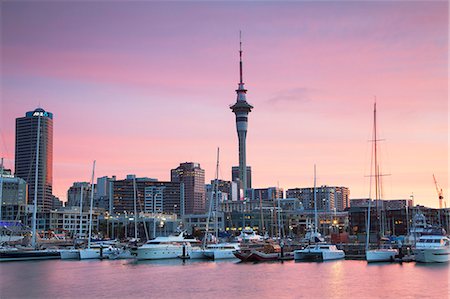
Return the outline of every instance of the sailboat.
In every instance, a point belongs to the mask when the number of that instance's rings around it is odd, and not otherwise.
[[[79,250],[80,259],[96,259],[101,257],[103,248],[101,244],[99,248],[91,248],[92,226],[93,205],[94,187],[94,182],[95,166],[96,162],[94,159],[93,164],[91,183],[90,207],[89,218],[89,228],[88,243],[88,247],[84,249]]]
[[[61,255],[61,259],[80,259],[80,254],[78,249],[63,249],[59,250],[59,251]],[[83,198],[83,185],[81,185],[80,188],[80,205],[79,210],[80,208],[79,223],[79,236],[77,237],[81,238],[82,232],[82,212],[83,204],[82,206]]]
[[[336,245],[332,244],[328,244],[325,242],[318,242],[310,244],[305,248],[300,250],[294,250],[294,260],[299,261],[319,261],[336,260],[345,258],[345,254],[343,250],[337,249]],[[316,191],[316,165],[314,165],[314,200],[315,220],[313,237],[319,239],[320,235],[317,230],[318,226],[317,198]]]
[[[383,233],[379,229],[377,235],[379,239],[379,244],[378,248],[370,250],[369,247],[370,225],[371,201],[369,195],[368,214],[366,230],[366,258],[367,262],[380,262],[393,261],[398,252],[397,250],[392,248],[388,243],[381,243],[381,241],[386,241],[382,238],[378,235]],[[377,151],[377,135],[376,112],[376,103],[374,103],[374,114],[373,143],[373,163],[375,174],[375,199],[377,206],[376,212],[377,214],[377,218],[380,223],[376,224],[378,229],[381,225],[381,221],[378,216],[378,204],[380,201],[380,174],[378,162]]]
[[[190,254],[191,258],[204,259],[204,258],[216,260],[219,259],[228,259],[235,258],[233,252],[240,249],[239,243],[222,243],[218,242],[219,238],[218,234],[219,230],[218,223],[218,208],[219,204],[218,195],[218,184],[219,162],[219,154],[220,150],[218,147],[217,152],[216,175],[212,188],[212,191],[208,216],[206,227],[204,240],[201,248],[194,248]],[[212,212],[214,213],[215,235],[213,239],[215,243],[207,244],[210,217]],[[213,212],[213,203],[215,207]],[[215,195],[215,203],[214,200],[214,193]]]

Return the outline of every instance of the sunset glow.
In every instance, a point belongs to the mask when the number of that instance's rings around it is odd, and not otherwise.
[[[53,193],[64,201],[69,187],[74,181],[89,181],[92,161],[97,160],[96,175],[124,177],[127,173],[170,181],[170,169],[186,161],[199,162],[206,171],[207,182],[214,177],[216,148],[220,146],[220,178],[231,180],[231,167],[238,164],[238,147],[234,116],[228,106],[236,101],[236,90],[239,79],[239,30],[243,31],[243,74],[248,101],[255,107],[249,117],[247,143],[247,164],[252,167],[253,187],[279,186],[285,188],[313,186],[313,165],[317,164],[317,184],[350,187],[351,199],[369,196],[370,146],[374,97],[377,98],[379,134],[382,172],[391,175],[383,179],[384,199],[407,199],[414,193],[415,203],[437,208],[438,201],[432,175],[436,176],[448,205],[448,32],[448,2],[285,2],[190,2],[109,2],[33,3],[20,1],[3,3],[1,21],[1,129],[0,152],[7,168],[14,169],[15,119],[40,106],[54,115]]]

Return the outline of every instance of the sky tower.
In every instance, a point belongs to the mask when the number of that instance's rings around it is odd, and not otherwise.
[[[247,188],[247,181],[246,148],[246,139],[248,123],[248,115],[251,110],[254,107],[248,103],[246,99],[246,94],[247,90],[244,88],[243,77],[242,50],[241,32],[240,35],[240,47],[239,51],[240,61],[240,81],[238,85],[237,94],[237,100],[235,104],[230,107],[230,108],[236,117],[236,126],[238,135],[239,147],[239,177],[244,194]]]

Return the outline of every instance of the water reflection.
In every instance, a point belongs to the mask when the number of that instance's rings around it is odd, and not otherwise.
[[[362,298],[384,297],[389,298],[424,296],[430,298],[448,298],[449,264],[443,264],[389,263],[369,264],[365,261],[353,261],[345,260],[316,263],[306,262],[298,263],[291,261],[263,263],[240,263],[236,260],[225,260],[216,262],[208,260],[189,260],[169,259],[142,261],[131,260],[49,261],[6,263],[1,265],[0,274],[1,298],[31,298],[52,298],[56,297],[65,298],[123,297],[186,298],[198,297],[207,298],[300,298],[343,298],[347,297]]]

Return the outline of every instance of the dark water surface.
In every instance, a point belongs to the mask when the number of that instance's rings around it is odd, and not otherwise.
[[[97,260],[82,261],[47,260],[49,261],[9,262],[0,264],[0,298],[178,298],[330,298],[450,298],[449,287],[449,264],[417,264],[413,263],[395,264],[368,264],[364,261],[353,261],[347,260],[318,263],[298,263],[291,261],[280,263],[241,264],[235,261],[209,262],[172,260],[135,262],[130,260],[101,261]]]

